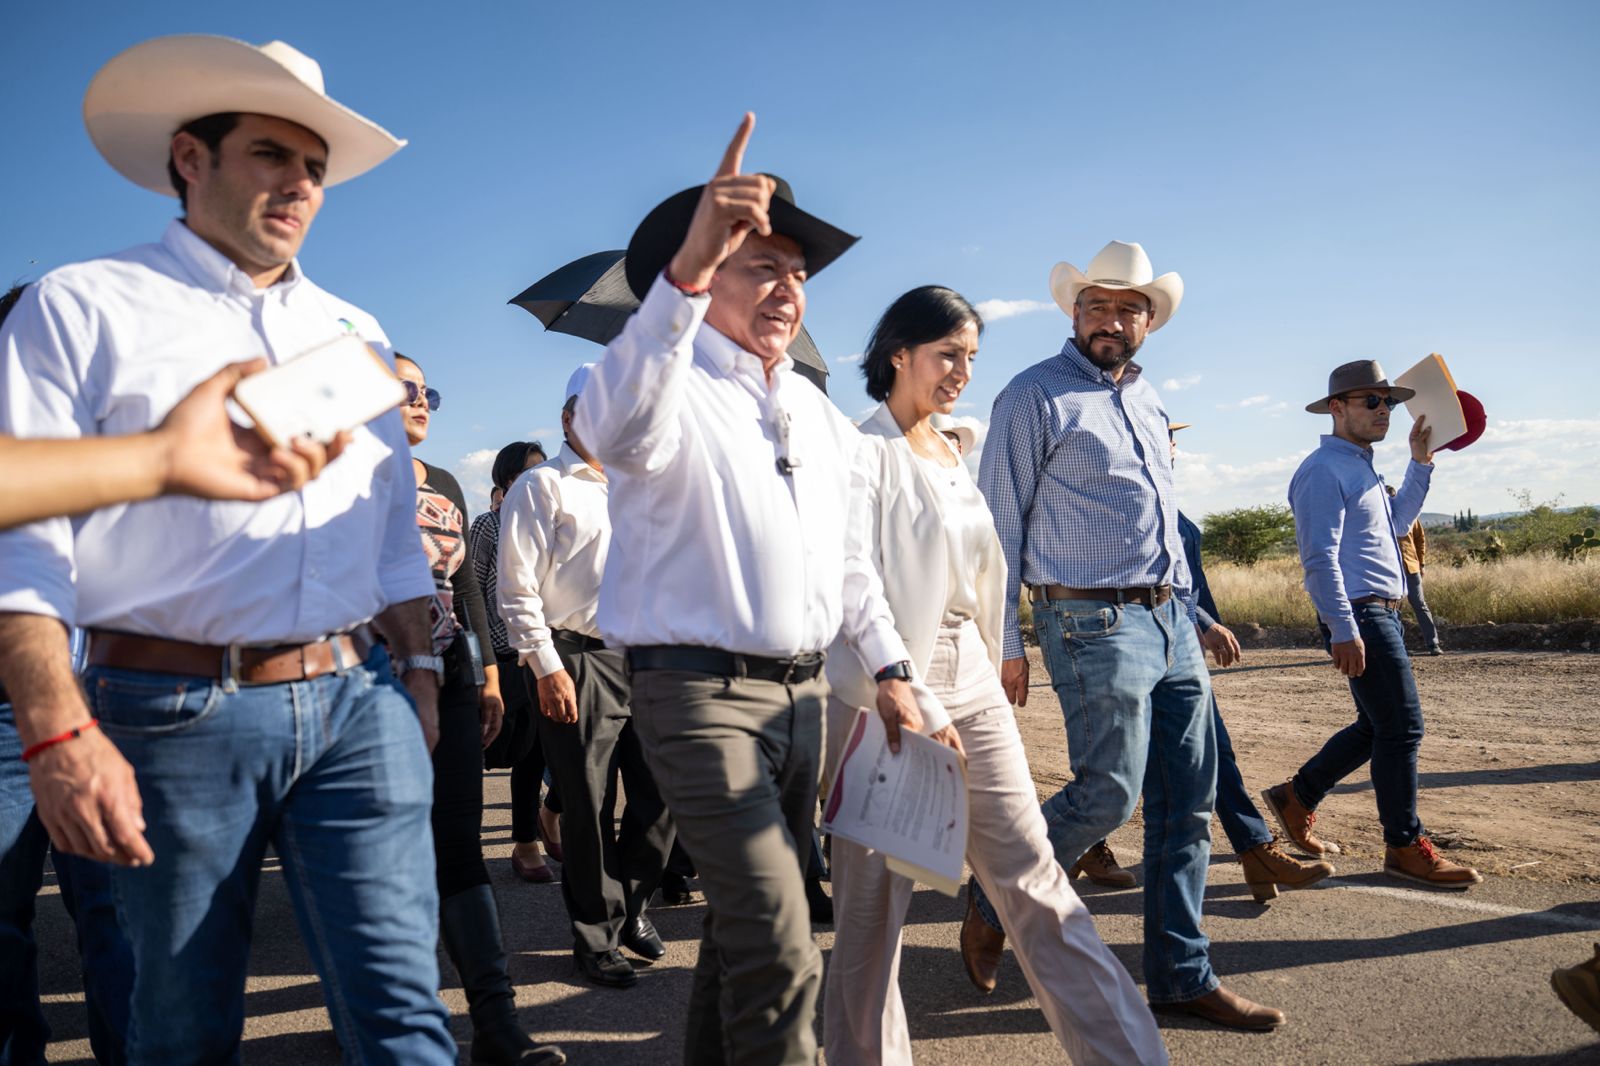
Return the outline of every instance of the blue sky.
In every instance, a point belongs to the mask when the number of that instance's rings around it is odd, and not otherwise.
[[[1197,423],[1181,437],[1180,505],[1196,516],[1231,506],[1281,501],[1290,473],[1327,421],[1302,413],[1338,362],[1374,356],[1393,374],[1436,350],[1490,411],[1490,432],[1474,447],[1442,458],[1427,509],[1508,510],[1514,488],[1573,504],[1600,500],[1600,304],[1592,290],[1598,237],[1600,8],[1592,4],[842,4],[300,3],[198,4],[13,4],[0,45],[0,85],[13,145],[1,176],[0,280],[32,278],[57,265],[155,238],[177,207],[120,179],[95,153],[80,122],[83,88],[105,59],[142,38],[183,31],[288,41],[322,62],[331,94],[412,142],[373,174],[331,190],[301,260],[314,279],[379,316],[398,347],[417,357],[446,399],[421,455],[484,487],[488,456],[508,439],[555,436],[562,382],[597,347],[549,333],[506,299],[572,257],[625,244],[637,220],[662,197],[707,178],[744,109],[759,115],[747,165],[789,178],[802,204],[864,239],[811,285],[807,325],[833,366],[833,397],[853,417],[871,408],[852,363],[879,311],[904,289],[935,281],[1014,313],[993,314],[961,413],[982,420],[1009,376],[1058,349],[1071,324],[1049,301],[1046,278],[1059,259],[1083,266],[1110,238],[1142,242],[1159,272],[1178,270],[1188,288],[1181,311],[1139,354],[1176,420]],[[1404,418],[1379,465],[1399,474]]]

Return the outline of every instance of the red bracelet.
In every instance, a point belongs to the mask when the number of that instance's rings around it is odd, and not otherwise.
[[[26,763],[34,756],[51,747],[80,737],[87,730],[98,727],[98,719],[92,718],[85,724],[58,735],[38,742],[26,748],[21,755],[21,760]]]
[[[670,274],[669,268],[663,268],[662,276],[666,282],[685,295],[691,297],[705,296],[711,290],[709,285],[704,288],[696,289],[686,285],[674,279]]]

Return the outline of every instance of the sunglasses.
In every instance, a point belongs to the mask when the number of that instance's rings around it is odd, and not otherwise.
[[[1348,404],[1359,402],[1364,404],[1365,408],[1370,411],[1374,411],[1381,405],[1386,407],[1391,411],[1403,402],[1391,396],[1381,396],[1377,394],[1369,394],[1356,401],[1346,395],[1339,398]]]
[[[425,398],[427,407],[431,411],[436,411],[440,408],[441,396],[437,390],[431,387],[423,388],[413,381],[407,380],[401,380],[405,390],[405,402],[401,405],[406,407],[417,406]]]

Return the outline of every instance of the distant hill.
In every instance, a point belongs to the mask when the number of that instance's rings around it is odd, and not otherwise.
[[[1453,527],[1455,515],[1433,512],[1424,512],[1419,515],[1419,520],[1424,528]],[[1480,522],[1487,524],[1519,517],[1528,512],[1516,511],[1506,511],[1492,514],[1476,516]],[[1570,513],[1586,509],[1595,505],[1590,504],[1573,507],[1564,507],[1557,509],[1557,513]]]
[[[1425,529],[1442,526],[1449,527],[1454,525],[1454,515],[1434,512],[1424,512],[1419,515],[1419,521]]]

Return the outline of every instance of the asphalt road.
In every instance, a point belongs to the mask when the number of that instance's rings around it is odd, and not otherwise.
[[[1272,1034],[1237,1034],[1181,1019],[1161,1021],[1174,1063],[1600,1063],[1597,1035],[1565,1010],[1550,992],[1550,971],[1586,959],[1600,936],[1600,905],[1595,888],[1492,877],[1469,893],[1447,895],[1399,887],[1369,862],[1345,860],[1337,877],[1316,888],[1284,896],[1266,907],[1253,903],[1223,845],[1214,857],[1205,911],[1214,965],[1230,988],[1286,1011],[1289,1025]],[[511,877],[507,776],[489,776],[486,839],[524,1019],[539,1035],[560,1041],[575,1064],[660,1066],[679,1061],[681,1025],[704,905],[658,909],[652,914],[670,949],[666,959],[645,969],[635,990],[617,991],[586,985],[574,975],[559,885],[525,885]],[[960,904],[929,890],[918,890],[907,927],[902,983],[919,1064],[1003,1063],[1012,1066],[1063,1061],[1014,960],[1008,956],[995,994],[982,998],[967,983],[955,945]],[[334,1064],[341,1060],[274,861],[263,880],[247,1001],[246,1063]],[[41,977],[48,1015],[57,1035],[50,1061],[90,1062],[71,932],[52,883],[40,905]],[[1089,887],[1083,892],[1103,936],[1138,980],[1140,972],[1141,896],[1138,890],[1109,892]],[[444,995],[464,1050],[469,1035],[463,997],[446,962]],[[1111,841],[1125,859],[1137,855],[1136,833],[1126,828]],[[832,946],[831,930],[817,929],[824,953]]]

